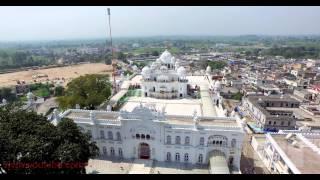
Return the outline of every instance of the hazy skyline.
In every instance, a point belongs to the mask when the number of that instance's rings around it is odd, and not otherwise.
[[[188,35],[210,36],[223,35],[244,35],[248,34],[265,35],[320,35],[320,7],[243,7],[224,7],[220,6],[216,7],[182,7],[178,6],[174,7],[168,7],[164,6],[156,7],[149,6],[139,7],[122,7],[110,6],[111,10],[111,15],[112,33],[114,37],[157,36]],[[107,7],[82,6],[56,7],[18,7],[0,7],[0,41],[50,40],[104,38],[108,36],[108,30]]]

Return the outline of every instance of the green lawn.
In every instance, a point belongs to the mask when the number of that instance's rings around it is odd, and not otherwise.
[[[40,88],[38,89],[34,91],[33,90],[34,95],[38,96],[39,97],[46,97],[50,96],[50,92],[49,89],[45,88]]]

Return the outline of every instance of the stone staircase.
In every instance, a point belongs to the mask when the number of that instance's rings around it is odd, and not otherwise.
[[[153,162],[153,160],[137,159],[135,161],[134,159],[133,165],[130,171],[129,170],[129,174],[150,174],[152,168]]]

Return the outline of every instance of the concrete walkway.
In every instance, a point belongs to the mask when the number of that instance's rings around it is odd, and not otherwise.
[[[129,173],[130,174],[150,174],[153,162],[153,160],[146,160],[140,159],[136,159],[135,161],[134,159],[133,165]]]

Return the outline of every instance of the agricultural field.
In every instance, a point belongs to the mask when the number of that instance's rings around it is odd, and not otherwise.
[[[62,86],[66,86],[68,82],[73,79],[82,75],[89,74],[107,74],[111,75],[112,67],[111,65],[107,65],[102,63],[90,63],[88,64],[84,64],[53,68],[47,69],[31,70],[16,72],[12,73],[0,74],[0,87],[6,87],[13,86],[17,84],[17,81],[25,81],[26,84],[38,82],[37,83],[55,82],[60,81]],[[46,77],[36,78],[35,80],[34,75],[38,75],[36,74],[44,74],[48,76]]]

